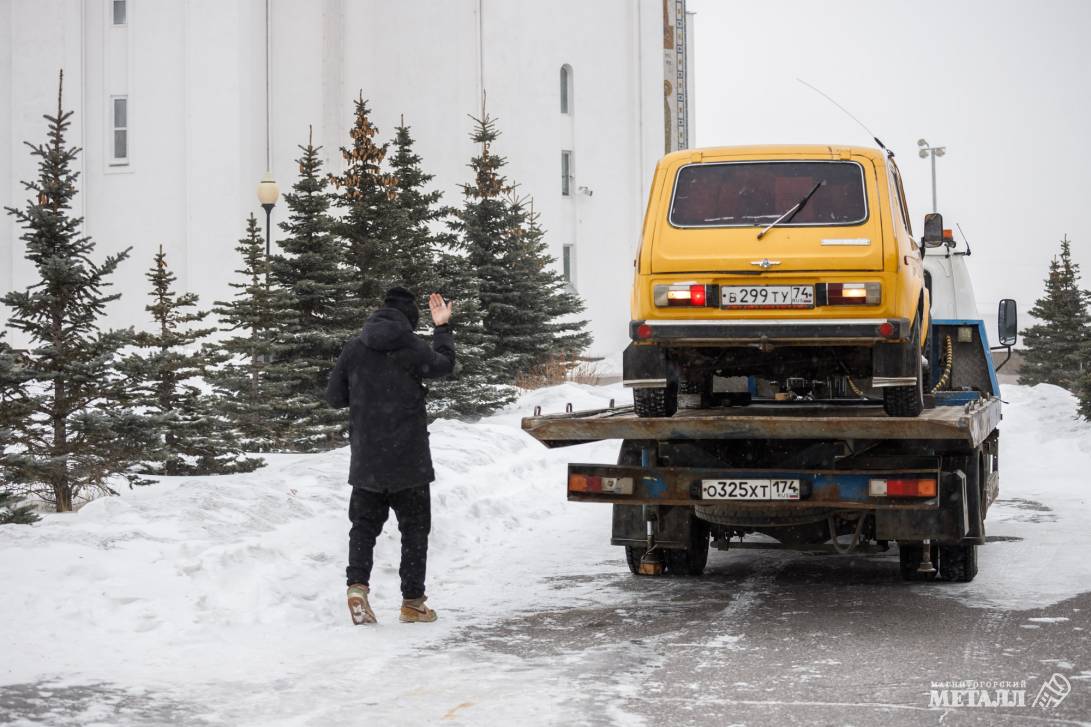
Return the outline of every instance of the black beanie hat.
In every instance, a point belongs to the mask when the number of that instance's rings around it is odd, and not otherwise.
[[[415,296],[408,290],[399,286],[390,289],[386,292],[384,300],[384,306],[392,308],[401,312],[406,315],[412,328],[416,329],[419,321],[420,315]]]

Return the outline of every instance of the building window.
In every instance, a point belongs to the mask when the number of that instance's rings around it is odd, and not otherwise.
[[[564,244],[562,250],[562,259],[563,277],[570,288],[574,289],[575,282],[574,279],[574,245],[570,244]]]
[[[571,113],[572,105],[572,96],[573,88],[572,67],[566,64],[560,68],[560,109],[562,114],[567,114]]]
[[[112,24],[116,26],[123,26],[127,24],[127,0],[112,0]]]
[[[569,150],[562,150],[561,155],[561,167],[562,177],[561,192],[562,196],[571,196],[571,191],[572,177],[573,172],[572,167],[572,152]]]
[[[112,164],[128,164],[128,134],[127,111],[127,97],[123,96],[111,97],[112,129]]]

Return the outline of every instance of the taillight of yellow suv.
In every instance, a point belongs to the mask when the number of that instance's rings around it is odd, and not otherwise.
[[[654,286],[653,295],[656,307],[717,307],[717,286],[693,283],[676,283],[674,284],[658,284]]]
[[[867,283],[820,283],[816,285],[815,300],[817,306],[876,306],[881,304],[881,284],[877,282],[869,282]]]

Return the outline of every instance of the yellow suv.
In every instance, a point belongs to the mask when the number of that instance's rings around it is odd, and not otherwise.
[[[891,155],[872,148],[794,145],[709,148],[672,153],[659,162],[653,179],[632,291],[631,342],[624,356],[624,382],[634,389],[635,409],[639,416],[671,416],[677,408],[678,392],[697,394],[706,402],[724,398],[732,377],[748,377],[750,392],[758,380],[780,398],[834,399],[881,392],[885,411],[890,416],[916,416],[924,409],[922,353],[929,328],[929,297],[924,278],[923,249],[913,238],[900,175]]]

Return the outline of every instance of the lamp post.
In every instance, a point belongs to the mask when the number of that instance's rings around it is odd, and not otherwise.
[[[931,157],[931,169],[933,213],[937,212],[936,173],[936,157],[941,157],[945,155],[945,147],[931,147],[924,138],[918,140],[919,154],[920,158],[926,158]]]
[[[260,203],[266,213],[266,256],[268,260],[271,253],[271,213],[276,203],[279,196],[279,188],[272,176],[271,171],[267,171],[259,183],[257,189],[257,195]]]

